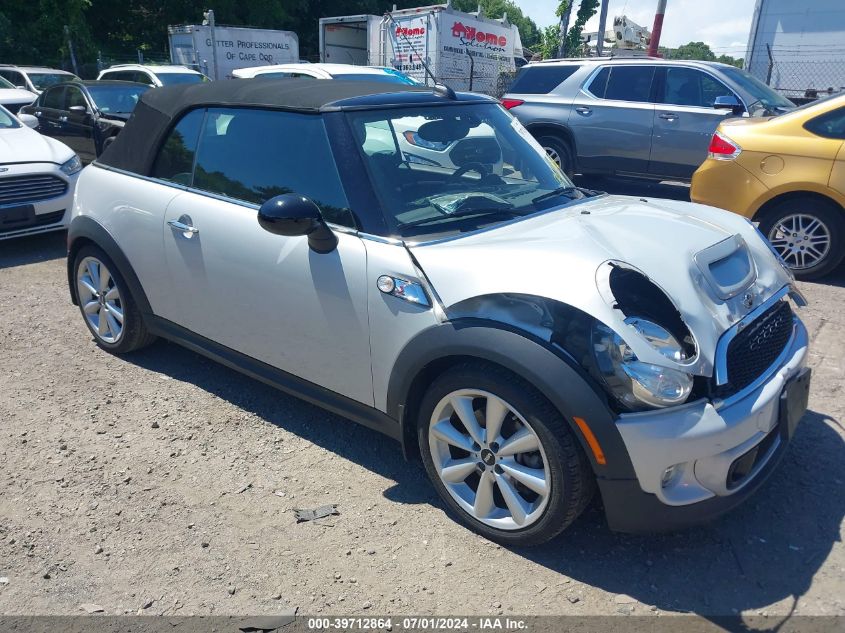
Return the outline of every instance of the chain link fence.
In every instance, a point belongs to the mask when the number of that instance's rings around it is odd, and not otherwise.
[[[784,96],[797,103],[805,103],[832,94],[845,92],[845,47],[816,47],[808,45],[794,48],[766,47],[753,51],[746,65],[746,69],[753,75]]]

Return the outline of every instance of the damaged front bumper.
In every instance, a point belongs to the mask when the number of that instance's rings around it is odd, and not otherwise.
[[[796,318],[793,334],[779,361],[765,381],[733,396],[725,402],[701,400],[669,409],[620,415],[616,425],[632,463],[636,479],[600,479],[599,484],[609,524],[612,529],[629,532],[645,532],[675,529],[708,520],[736,506],[753,493],[773,470],[783,454],[798,420],[805,410],[809,383],[809,370],[805,369],[808,345],[807,328]]]

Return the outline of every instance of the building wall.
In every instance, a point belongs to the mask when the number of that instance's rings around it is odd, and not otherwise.
[[[820,90],[845,88],[845,0],[757,0],[746,56],[746,69],[762,81],[766,81],[769,70],[769,58],[766,44],[771,48],[773,62],[770,81],[772,87],[787,93],[804,92],[809,89]]]

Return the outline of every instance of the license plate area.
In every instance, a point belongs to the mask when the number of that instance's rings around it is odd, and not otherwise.
[[[800,420],[808,408],[808,403],[811,378],[811,372],[810,368],[804,368],[787,382],[780,396],[780,402],[779,421],[781,434],[787,439],[791,439]]]
[[[26,228],[35,224],[36,219],[34,205],[21,205],[12,207],[0,208],[0,231],[8,231],[22,228]]]

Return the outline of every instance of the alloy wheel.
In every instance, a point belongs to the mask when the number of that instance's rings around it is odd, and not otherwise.
[[[818,218],[812,215],[798,213],[785,216],[774,224],[767,237],[776,251],[791,269],[800,270],[811,268],[819,264],[829,253],[831,246],[831,235],[828,226]]]
[[[563,169],[562,160],[560,155],[557,150],[551,147],[546,146],[542,148],[546,151],[548,156],[552,159],[559,168]]]
[[[114,278],[106,266],[97,258],[88,256],[80,262],[77,272],[77,289],[79,301],[86,319],[91,329],[99,339],[106,343],[111,344],[117,343],[121,338],[124,327],[124,311],[119,290]]]
[[[428,441],[433,464],[444,487],[461,508],[475,519],[489,526],[503,530],[518,530],[530,526],[542,516],[551,495],[551,475],[547,459],[538,435],[524,417],[505,401],[491,393],[479,390],[463,389],[451,393],[442,399],[435,408],[430,421]]]

